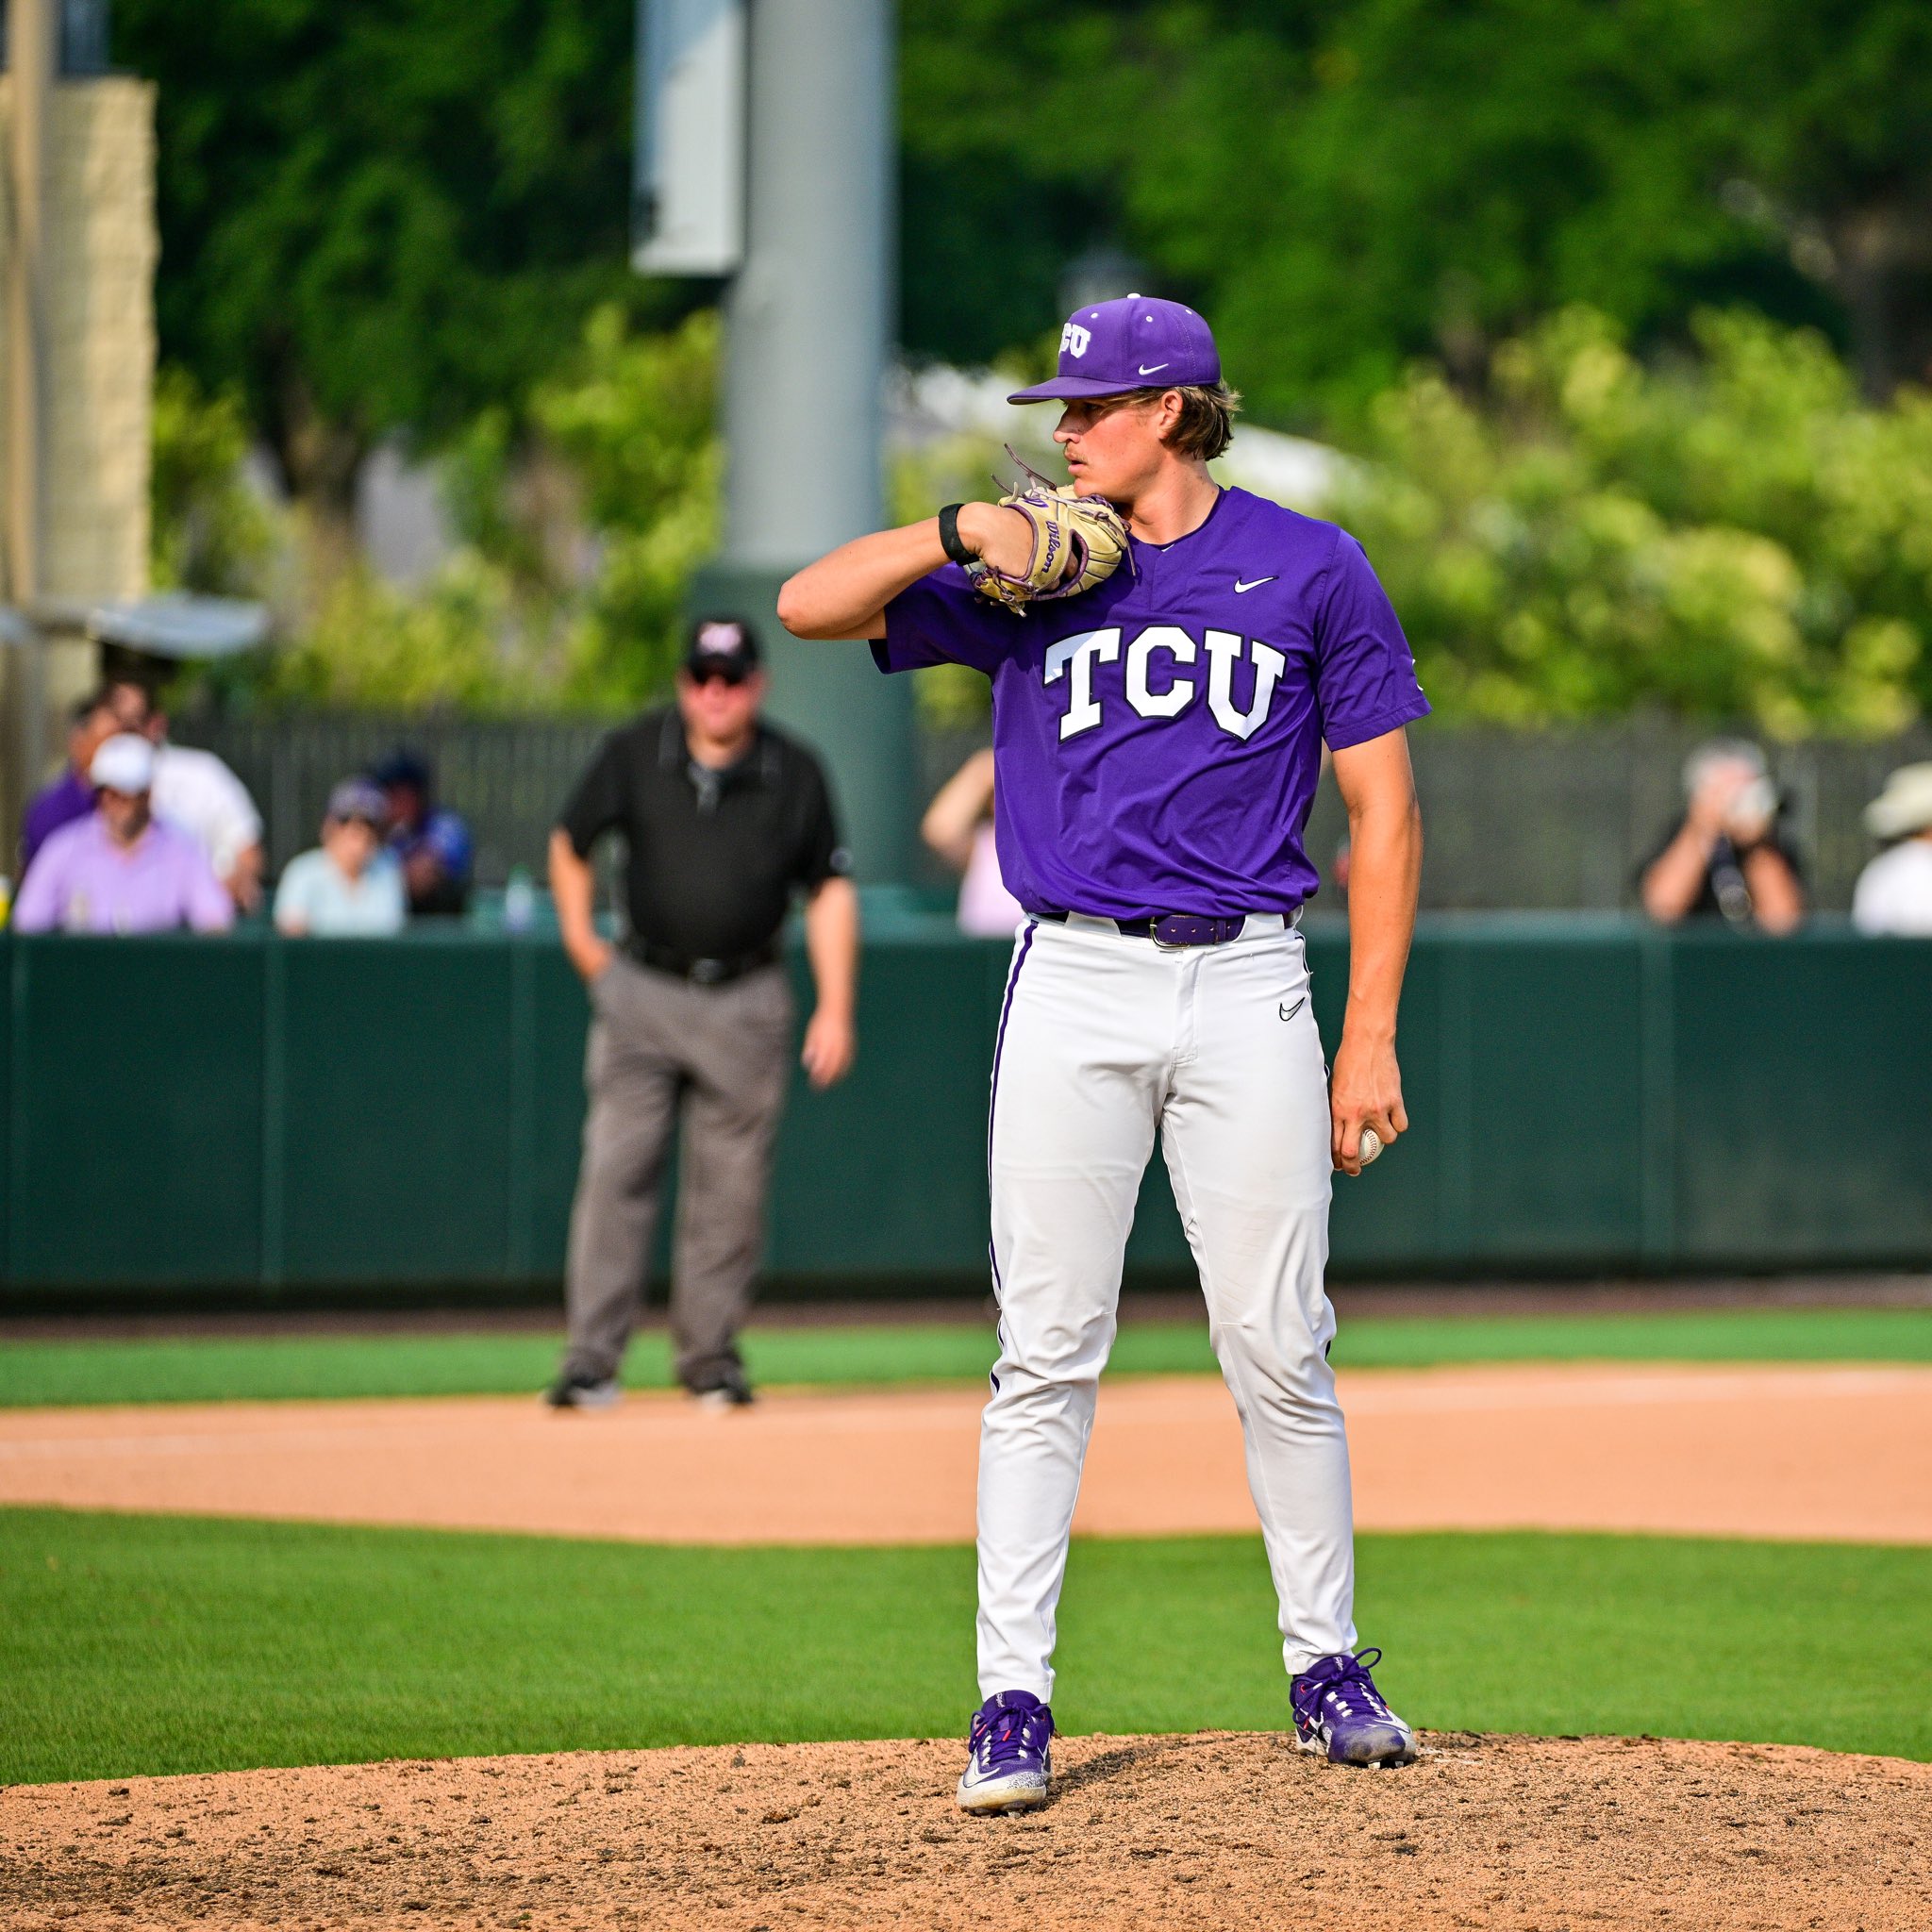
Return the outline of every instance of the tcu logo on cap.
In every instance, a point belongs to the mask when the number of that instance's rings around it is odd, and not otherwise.
[[[1062,352],[1068,353],[1077,358],[1084,357],[1091,339],[1091,331],[1070,321],[1063,327],[1059,345]]]

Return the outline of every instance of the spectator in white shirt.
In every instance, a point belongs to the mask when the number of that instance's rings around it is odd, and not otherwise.
[[[1867,807],[1864,817],[1867,829],[1877,839],[1893,841],[1863,869],[1855,891],[1851,918],[1859,931],[1874,935],[1932,937],[1932,762],[1922,762],[1891,772],[1880,795]]]
[[[336,786],[328,801],[320,847],[296,857],[285,867],[275,900],[274,924],[286,935],[331,938],[391,936],[403,929],[408,912],[401,865],[383,848],[388,807],[384,794],[367,780],[350,779]]]
[[[252,911],[260,904],[263,869],[262,821],[243,784],[218,756],[205,750],[173,745],[168,739],[166,713],[157,705],[150,708],[143,728],[157,749],[152,805],[156,815],[185,828],[199,841],[239,911]]]

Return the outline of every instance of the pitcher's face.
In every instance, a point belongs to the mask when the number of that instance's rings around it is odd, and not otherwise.
[[[1158,475],[1166,454],[1161,430],[1177,411],[1179,399],[1171,393],[1152,398],[1107,397],[1068,402],[1053,437],[1060,446],[1076,491],[1130,506]]]

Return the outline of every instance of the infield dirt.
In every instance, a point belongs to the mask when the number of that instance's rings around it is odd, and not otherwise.
[[[1274,1735],[1066,1739],[1052,1806],[1019,1819],[969,1821],[951,1803],[960,1747],[954,1741],[727,1747],[274,1771],[21,1788],[0,1793],[0,1886],[9,1932],[92,1927],[720,1927],[720,1932],[906,1925],[975,1932],[1065,1927],[1203,1932],[1298,1924],[1524,1932],[1634,1925],[1677,1932],[1906,1932],[1932,1924],[1932,1765],[1773,1746],[1430,1735],[1421,1762],[1403,1771],[1344,1772],[1302,1757]]]
[[[774,1392],[748,1410],[719,1417],[674,1395],[643,1395],[602,1414],[545,1412],[532,1398],[480,1397],[0,1411],[0,1502],[618,1537],[667,1542],[968,1542],[974,1535],[979,1388]],[[1342,1373],[1358,1526],[1385,1530],[1546,1528],[1910,1542],[1932,1542],[1932,1365],[1524,1365]],[[1239,1424],[1224,1388],[1207,1375],[1112,1379],[1104,1386],[1074,1528],[1097,1536],[1250,1531],[1255,1527]]]

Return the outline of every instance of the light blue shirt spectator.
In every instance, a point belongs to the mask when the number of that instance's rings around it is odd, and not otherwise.
[[[407,891],[402,867],[381,845],[385,800],[367,781],[350,780],[334,788],[322,828],[322,846],[294,858],[284,870],[273,910],[276,928],[288,936],[335,937],[389,937],[402,930],[408,917]]]

